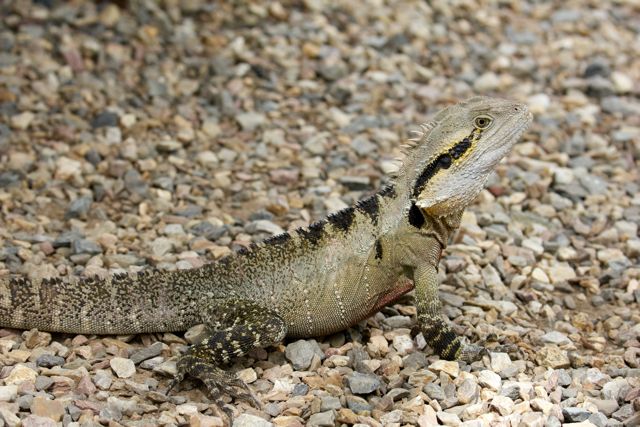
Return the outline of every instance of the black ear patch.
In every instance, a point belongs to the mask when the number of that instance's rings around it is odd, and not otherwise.
[[[408,216],[408,220],[410,224],[416,228],[420,229],[424,225],[425,221],[424,215],[422,213],[415,203],[412,204],[409,210]]]

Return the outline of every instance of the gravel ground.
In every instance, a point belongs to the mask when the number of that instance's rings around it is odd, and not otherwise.
[[[249,3],[233,6],[194,0],[104,2],[39,0],[0,3],[0,274],[77,275],[143,267],[190,268],[283,230],[300,226],[365,196],[383,184],[410,129],[444,106],[475,94],[492,94],[528,102],[536,117],[533,126],[465,216],[462,227],[441,261],[442,295],[449,318],[472,342],[513,342],[520,350],[513,358],[499,352],[471,365],[439,361],[412,330],[415,311],[410,296],[345,333],[253,352],[234,366],[264,403],[261,411],[237,402],[236,426],[430,425],[465,426],[632,426],[640,424],[640,240],[637,233],[640,220],[640,7],[633,1],[478,2],[412,1]],[[223,425],[201,386],[189,381],[168,397],[163,391],[187,340],[173,334],[115,337],[77,336],[0,329],[0,426],[84,426]]]

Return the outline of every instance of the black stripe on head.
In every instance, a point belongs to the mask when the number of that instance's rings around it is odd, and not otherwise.
[[[444,169],[448,169],[452,164],[454,159],[459,159],[471,146],[474,139],[480,136],[480,130],[474,129],[470,135],[462,139],[446,152],[441,154],[434,160],[428,164],[417,179],[413,191],[413,196],[417,198],[423,190],[429,180],[436,175],[439,170]]]
[[[376,193],[374,195],[367,198],[359,201],[356,206],[359,211],[368,215],[375,226],[377,224],[379,213],[379,205]]]
[[[295,231],[304,239],[308,241],[313,244],[316,244],[320,241],[324,234],[324,227],[327,221],[321,220],[312,224],[307,228],[300,228]]]
[[[328,221],[335,227],[346,232],[349,230],[353,222],[355,214],[355,211],[353,207],[349,207],[339,211],[328,216]]]
[[[425,221],[424,215],[422,213],[415,203],[412,204],[409,210],[408,216],[408,220],[410,224],[416,228],[420,229],[424,225]]]
[[[376,251],[375,258],[381,260],[383,257],[383,248],[381,243],[379,239],[375,241],[375,249]]]

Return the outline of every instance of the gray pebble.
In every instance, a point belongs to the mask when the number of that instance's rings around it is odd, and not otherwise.
[[[54,381],[49,377],[45,376],[37,376],[35,382],[35,388],[40,391],[45,390],[46,390],[52,385]]]
[[[373,374],[365,374],[357,372],[353,372],[347,376],[347,382],[353,394],[367,394],[371,393],[375,391],[381,387],[382,383],[380,379],[377,375]]]
[[[307,423],[307,426],[312,427],[333,427],[335,424],[335,412],[332,410],[329,411],[321,412],[311,415]]]
[[[74,218],[78,218],[86,216],[90,209],[93,202],[93,198],[89,196],[85,196],[78,198],[71,202],[65,214],[65,219]]]
[[[582,408],[574,407],[566,407],[562,409],[562,413],[566,421],[573,422],[581,422],[587,420],[592,413]]]
[[[36,366],[48,368],[55,366],[60,366],[64,365],[65,361],[63,357],[58,356],[49,354],[43,354],[36,359]]]
[[[311,339],[312,340],[299,340],[289,344],[285,350],[285,356],[292,364],[295,370],[306,370],[311,364],[314,355],[318,356],[322,359],[324,358],[324,354],[315,340]]]
[[[90,240],[86,239],[80,239],[72,241],[72,250],[74,254],[88,254],[93,255],[102,253],[102,249],[100,245]]]
[[[118,115],[115,113],[107,111],[102,112],[95,116],[91,123],[91,125],[94,129],[102,127],[114,127],[118,125]]]
[[[346,398],[347,407],[357,414],[367,411],[367,412],[372,410],[372,406],[370,405],[368,401],[358,396],[351,395],[347,395]]]
[[[143,361],[159,355],[162,351],[165,345],[161,342],[156,342],[151,345],[142,349],[136,351],[129,356],[129,358],[133,363],[138,364]]]
[[[246,414],[242,414],[234,419],[233,422],[233,427],[273,427],[273,424],[263,418],[253,415]]]
[[[322,396],[321,399],[321,406],[320,410],[322,411],[335,410],[340,409],[342,406],[338,397],[332,396]]]

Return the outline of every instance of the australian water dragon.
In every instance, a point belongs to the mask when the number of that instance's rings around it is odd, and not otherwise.
[[[0,326],[71,333],[126,334],[185,330],[196,324],[206,323],[208,335],[200,344],[194,345],[178,360],[175,384],[188,374],[202,380],[219,406],[219,395],[253,399],[246,384],[220,367],[256,347],[270,346],[288,337],[310,337],[330,334],[344,329],[368,317],[410,290],[415,289],[418,324],[428,344],[443,358],[472,360],[482,353],[482,347],[463,343],[443,318],[438,293],[437,267],[441,253],[453,231],[459,226],[463,210],[477,196],[494,167],[509,151],[529,125],[532,117],[524,104],[484,97],[475,97],[440,111],[409,146],[401,168],[390,184],[374,195],[305,228],[275,236],[246,250],[194,269],[171,271],[146,271],[100,278],[34,280],[9,276],[0,278]]]

